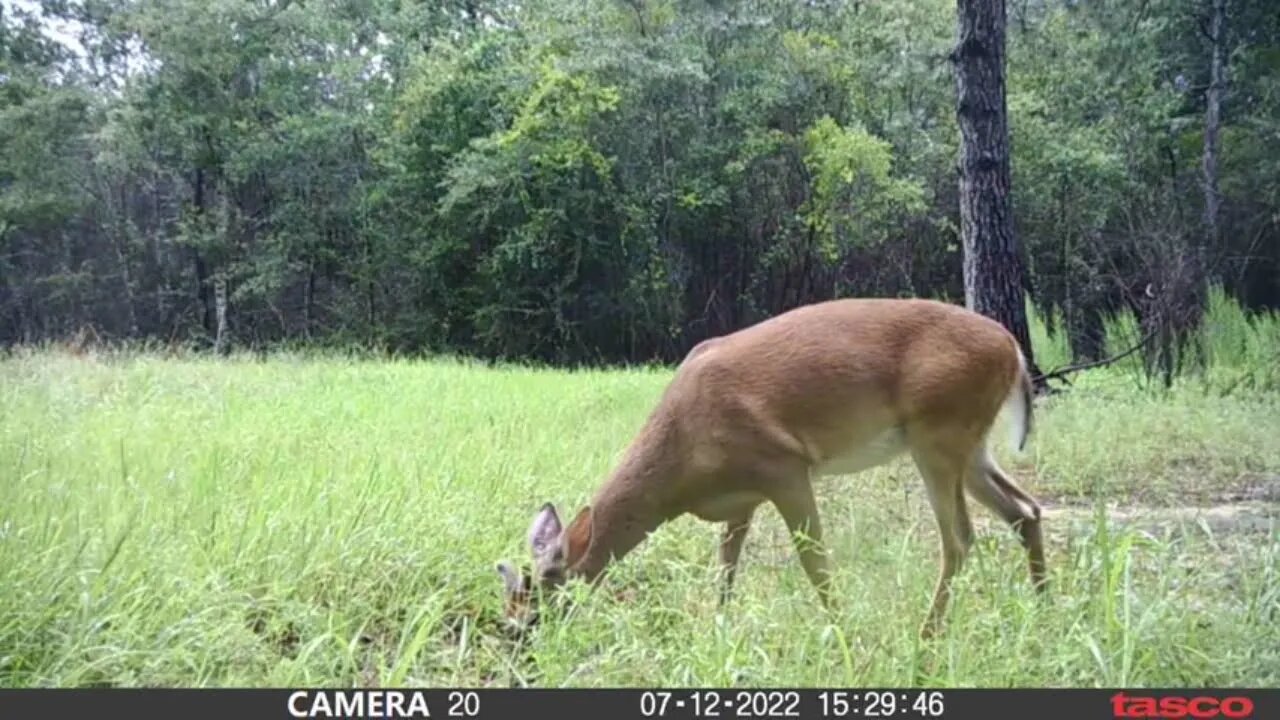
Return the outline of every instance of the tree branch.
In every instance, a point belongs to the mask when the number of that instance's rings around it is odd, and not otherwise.
[[[1207,19],[1202,15],[1197,15],[1195,17],[1198,28],[1205,39],[1212,43],[1217,43],[1217,36],[1210,30]]]
[[[1123,352],[1109,358],[1093,361],[1068,365],[1033,377],[1033,382],[1038,385],[1053,379],[1065,379],[1066,375],[1075,372],[1110,365],[1136,352],[1146,345],[1156,334],[1158,330],[1152,330],[1141,340],[1137,344]]]

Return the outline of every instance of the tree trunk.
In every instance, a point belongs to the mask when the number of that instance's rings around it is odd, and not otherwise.
[[[112,243],[121,280],[122,299],[125,305],[127,333],[130,338],[138,338],[140,334],[136,306],[136,301],[133,285],[133,279],[130,267],[128,243],[129,224],[128,220],[129,206],[128,188],[121,182],[115,189],[119,191],[120,210]]]
[[[1219,189],[1218,162],[1222,96],[1225,83],[1224,34],[1225,0],[1212,0],[1212,13],[1210,23],[1212,51],[1211,55],[1210,82],[1206,92],[1206,109],[1203,156],[1202,164],[1205,200],[1203,221],[1204,225],[1203,240],[1195,250],[1193,271],[1200,273],[1195,283],[1202,308],[1207,288],[1207,259],[1210,251],[1216,250],[1219,246],[1220,232],[1219,224],[1221,197]]]
[[[964,255],[963,268],[966,303],[969,308],[1003,323],[1021,345],[1033,376],[1039,374],[1032,349],[1026,315],[1022,258],[1013,226],[1010,195],[1011,177],[1004,70],[1006,11],[1002,0],[957,0],[958,42],[951,58],[955,66],[956,111],[961,137],[959,172],[960,212]]]
[[[304,297],[304,309],[303,334],[307,339],[311,339],[311,332],[313,321],[313,307],[315,294],[316,276],[314,262],[309,263],[307,280]]]
[[[1200,233],[1190,232],[1181,249],[1184,264],[1165,274],[1165,286],[1154,290],[1154,300],[1160,303],[1160,310],[1153,314],[1157,327],[1155,355],[1148,364],[1148,370],[1158,372],[1165,386],[1169,387],[1190,363],[1202,367],[1205,360],[1203,345],[1198,334],[1206,310],[1210,270],[1209,255],[1219,247],[1221,197],[1219,192],[1218,163],[1222,98],[1225,82],[1225,0],[1210,0],[1209,26],[1206,31],[1210,45],[1210,80],[1205,93],[1206,110],[1201,168],[1204,203]]]
[[[220,273],[214,279],[216,318],[216,331],[214,349],[217,354],[226,354],[229,348],[229,338],[227,330],[227,284],[225,276]]]
[[[227,323],[227,307],[228,303],[226,270],[226,261],[223,260],[223,269],[215,273],[214,284],[216,323],[214,350],[216,354],[226,354],[229,349],[229,335]],[[225,187],[220,194],[220,202],[218,216],[218,237],[225,247],[232,247],[235,243],[230,193]]]
[[[133,282],[130,270],[129,263],[123,239],[117,236],[114,243],[117,264],[120,269],[121,286],[126,313],[127,334],[131,338],[138,338],[140,334],[137,316],[135,295],[133,289]]]
[[[197,246],[193,249],[196,280],[196,289],[202,312],[201,323],[205,333],[212,333],[214,329],[212,308],[210,303],[208,283],[208,269],[200,250]],[[203,230],[203,221],[206,209],[204,170],[197,168],[195,172],[194,199],[195,212],[200,221],[199,227]]]

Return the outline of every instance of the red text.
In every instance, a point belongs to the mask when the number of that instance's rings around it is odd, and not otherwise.
[[[1127,695],[1121,692],[1111,697],[1113,715],[1117,718],[1155,718],[1163,720],[1226,718],[1233,720],[1243,720],[1251,717],[1254,709],[1253,701],[1243,695],[1220,698],[1205,696],[1187,697],[1177,696],[1139,696]]]

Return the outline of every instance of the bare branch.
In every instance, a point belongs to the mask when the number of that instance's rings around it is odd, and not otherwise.
[[[1064,379],[1068,374],[1084,370],[1110,365],[1136,352],[1146,345],[1156,335],[1157,331],[1153,329],[1141,340],[1137,344],[1123,352],[1109,358],[1068,365],[1033,377],[1033,382],[1038,385],[1053,379]]]
[[[1201,15],[1196,15],[1196,22],[1201,33],[1205,39],[1212,43],[1217,43],[1217,36],[1210,30],[1208,23],[1208,19]]]

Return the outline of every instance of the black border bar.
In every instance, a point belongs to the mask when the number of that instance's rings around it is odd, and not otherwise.
[[[754,718],[929,720],[987,720],[1006,717],[1039,720],[1280,720],[1280,688],[1057,689],[752,688],[650,689],[410,689],[293,688],[287,689],[0,689],[0,719],[109,717],[122,714],[133,719],[162,718],[175,720],[280,718],[430,718],[539,720],[548,712],[558,719],[582,714],[607,720],[684,720]]]

